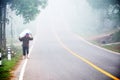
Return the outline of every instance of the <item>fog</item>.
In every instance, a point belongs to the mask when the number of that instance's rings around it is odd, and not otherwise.
[[[100,22],[100,18],[101,16],[99,14],[99,10],[97,13],[94,9],[93,10],[87,2],[86,0],[49,0],[48,2],[48,6],[43,10],[41,12],[34,21],[31,21],[31,22],[27,24],[23,24],[23,19],[19,16],[15,16],[14,12],[13,11],[12,15],[10,14],[13,17],[12,22],[13,29],[14,35],[18,36],[24,29],[30,29],[33,33],[34,35],[36,31],[37,26],[38,27],[41,26],[46,27],[44,26],[49,26],[51,24],[51,20],[56,26],[56,27],[60,28],[65,26],[65,25],[75,32],[76,32],[83,36],[91,36],[97,34],[97,33],[99,30],[99,28],[98,28],[101,23]],[[11,23],[7,26],[10,30]],[[41,20],[43,19],[45,18],[43,17],[47,17],[47,20]],[[44,24],[48,24],[49,25],[44,25]],[[10,31],[11,30],[7,31],[10,32]]]
[[[56,24],[56,27],[60,27],[60,28],[65,26],[66,25],[72,29],[74,31],[81,34],[81,35],[85,35],[87,36],[91,34],[89,33],[94,34],[93,32],[96,30],[96,26],[100,25],[99,24],[99,16],[95,14],[94,10],[90,7],[86,0],[80,0],[82,1],[76,0],[63,0],[65,1],[61,0],[49,0],[48,5],[44,11],[43,9],[43,13],[42,11],[38,19],[40,18],[42,22],[43,22],[41,18],[45,15],[48,17],[47,20],[49,22],[52,20],[53,20],[55,26]],[[49,27],[49,24],[52,24],[50,23],[48,23],[48,25]],[[58,24],[60,25],[57,25]]]

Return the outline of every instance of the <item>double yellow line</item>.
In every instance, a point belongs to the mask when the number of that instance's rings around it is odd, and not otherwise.
[[[57,34],[56,32],[55,35],[58,41],[62,47],[73,55],[75,56],[89,65],[98,71],[111,78],[114,80],[120,80],[120,79],[114,76],[108,72],[102,69],[94,64],[88,60],[82,57],[76,53],[74,52],[65,45],[60,39]]]

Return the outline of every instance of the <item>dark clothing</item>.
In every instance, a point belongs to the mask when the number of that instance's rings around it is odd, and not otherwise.
[[[29,41],[34,39],[30,37],[23,37],[18,39],[23,42],[22,46],[25,47],[29,47]]]
[[[29,54],[29,47],[22,47],[23,49],[23,55],[26,56],[24,55]]]
[[[24,43],[22,43],[23,53],[24,57],[26,54],[29,54],[29,41],[34,39],[31,37],[25,37],[27,36],[20,38],[18,39]]]

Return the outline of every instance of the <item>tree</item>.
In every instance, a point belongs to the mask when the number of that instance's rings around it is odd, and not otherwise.
[[[92,7],[98,9],[104,8],[108,8],[110,4],[111,5],[120,5],[120,1],[118,0],[87,0]]]
[[[118,24],[120,27],[120,24],[118,22],[120,21],[120,1],[118,0],[87,0],[91,7],[92,7],[97,10],[103,9],[102,10],[106,11],[106,17],[103,17],[108,19],[115,20],[117,22],[117,26]],[[113,8],[110,7],[111,5],[112,7]]]
[[[16,12],[16,15],[20,15],[24,18],[24,22],[26,23],[32,21],[30,20],[34,20],[37,15],[40,11],[40,7],[43,8],[47,5],[47,0],[12,0],[7,3],[11,6],[9,7]]]
[[[0,49],[4,48],[5,50],[6,46],[5,48],[6,44],[6,39],[5,32],[6,24],[5,26],[6,22],[6,19],[7,21],[6,16],[6,6],[9,5],[10,5],[10,8],[16,12],[16,15],[21,15],[23,17],[24,21],[24,23],[26,23],[30,22],[30,21],[35,19],[35,18],[42,8],[44,8],[47,4],[47,0],[0,0]]]
[[[0,5],[0,49],[1,51],[5,50],[6,46],[5,47],[6,43],[5,32],[5,28],[6,24],[5,26],[6,14],[6,4],[7,0],[3,0],[5,1],[1,0]]]
[[[16,12],[16,15],[20,15],[24,18],[24,22],[27,23],[31,21],[32,20],[34,20],[37,15],[40,11],[41,8],[45,8],[47,4],[47,0],[1,0],[0,2],[0,6],[5,7],[6,5],[10,5],[10,8]],[[1,12],[3,11],[1,10],[0,10]]]
[[[120,30],[118,31],[112,35],[112,41],[115,42],[120,42]]]
[[[105,15],[101,15],[106,17],[101,18],[103,19],[101,22],[103,21],[103,23],[105,19],[108,19],[115,23],[115,25],[113,25],[113,28],[117,30],[117,32],[115,32],[112,36],[112,41],[115,42],[119,42],[120,40],[120,0],[87,0],[90,6],[93,8],[98,11],[99,10],[101,10],[101,14],[102,13],[106,12]],[[102,27],[104,27],[103,25]]]

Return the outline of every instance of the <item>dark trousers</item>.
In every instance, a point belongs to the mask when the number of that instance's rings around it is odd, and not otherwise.
[[[26,56],[24,55],[29,54],[29,47],[27,47],[23,46],[23,55]]]

